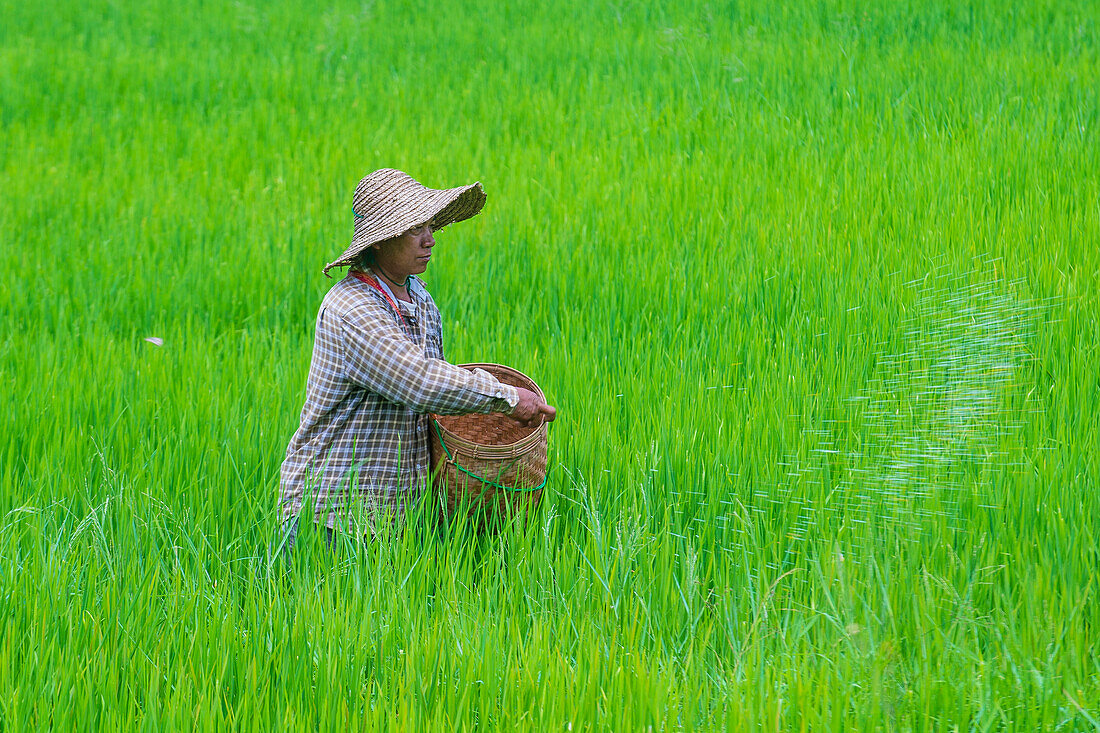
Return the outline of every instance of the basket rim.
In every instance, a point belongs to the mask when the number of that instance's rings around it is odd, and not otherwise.
[[[476,443],[460,436],[447,429],[439,420],[438,415],[432,414],[431,418],[440,432],[440,438],[446,440],[453,453],[468,453],[472,451],[479,457],[491,458],[498,452],[511,454],[539,441],[544,435],[548,435],[549,424],[544,422],[530,434],[510,444],[489,445]],[[494,370],[509,372],[526,380],[534,387],[533,391],[545,402],[545,396],[538,384],[529,376],[509,366],[490,362],[478,362],[455,365],[461,368],[473,369],[490,367]]]

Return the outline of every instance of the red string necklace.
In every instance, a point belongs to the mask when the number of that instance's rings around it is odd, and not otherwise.
[[[403,324],[408,328],[410,328],[399,306],[390,296],[386,289],[381,286],[376,278],[359,270],[352,270],[351,274],[357,279],[371,287],[381,294],[397,314]]]

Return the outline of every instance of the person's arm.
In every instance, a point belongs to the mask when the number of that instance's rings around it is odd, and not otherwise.
[[[516,420],[526,426],[537,426],[543,422],[552,422],[556,416],[556,410],[548,405],[534,392],[521,388],[517,388],[518,402],[513,404],[508,414]],[[440,358],[445,359],[441,319],[438,309],[431,297],[426,290],[421,290],[421,294],[426,298],[429,307],[433,315],[432,321],[436,326],[436,336],[439,342]]]
[[[417,413],[456,414],[500,412],[511,413],[520,402],[520,395],[515,387],[503,384],[483,370],[470,371],[427,356],[421,348],[409,340],[393,320],[392,315],[379,304],[370,301],[344,316],[331,314],[338,319],[338,337],[345,374],[354,384],[377,393],[390,401],[405,405]]]

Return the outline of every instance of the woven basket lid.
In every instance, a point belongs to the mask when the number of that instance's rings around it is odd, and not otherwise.
[[[451,189],[432,189],[421,184],[404,172],[393,169],[379,169],[367,175],[358,183],[353,199],[353,211],[355,218],[353,241],[340,257],[323,268],[326,275],[331,268],[350,265],[356,256],[372,245],[400,235],[413,228],[430,222],[436,231],[449,224],[470,218],[480,212],[486,200],[486,195],[479,182]]]

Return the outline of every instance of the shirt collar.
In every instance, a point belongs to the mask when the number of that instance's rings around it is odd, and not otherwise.
[[[416,276],[410,276],[409,280],[408,291],[416,296],[419,300],[426,300],[427,293],[423,284]]]
[[[426,291],[423,285],[417,277],[409,276],[407,287],[407,292],[413,296],[414,301],[411,305],[415,306],[417,301],[421,301],[425,300]],[[411,306],[408,302],[404,301],[398,299],[384,278],[376,277],[373,279],[382,286],[395,304],[400,308]]]
[[[413,297],[414,301],[423,301],[427,300],[427,291],[421,280],[415,276],[410,276],[408,280],[407,291]],[[375,276],[373,272],[366,270],[364,272],[372,277],[374,281],[380,285],[394,302],[400,306],[401,303],[409,304],[405,301],[401,301],[397,298],[384,278]]]

